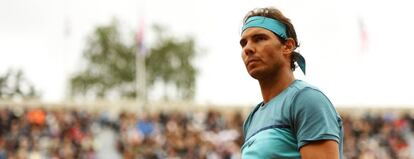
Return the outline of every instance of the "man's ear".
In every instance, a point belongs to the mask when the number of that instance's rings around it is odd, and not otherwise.
[[[296,48],[296,44],[294,40],[292,38],[288,38],[284,44],[283,50],[284,54],[288,54],[292,53],[295,49]]]

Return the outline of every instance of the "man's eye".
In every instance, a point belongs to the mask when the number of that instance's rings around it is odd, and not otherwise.
[[[245,40],[241,40],[240,43],[241,47],[244,47],[247,43],[247,41]]]
[[[261,36],[256,36],[258,37],[254,37],[253,40],[255,42],[260,42],[266,40],[266,38]]]
[[[262,41],[267,39],[264,37],[258,37],[257,36],[256,41]]]

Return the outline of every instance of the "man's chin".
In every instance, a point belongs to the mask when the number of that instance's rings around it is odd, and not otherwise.
[[[262,73],[260,71],[256,70],[251,70],[248,72],[251,77],[255,79],[259,79],[260,78]]]

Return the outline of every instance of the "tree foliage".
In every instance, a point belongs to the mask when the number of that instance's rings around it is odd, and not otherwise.
[[[83,53],[83,57],[86,61],[86,68],[75,75],[71,80],[71,91],[72,95],[91,95],[102,98],[107,96],[108,93],[113,92],[119,93],[120,96],[130,97],[135,95],[133,90],[135,77],[134,78],[135,70],[135,47],[129,46],[123,43],[117,25],[114,21],[111,25],[97,27],[94,32],[89,38],[85,49]]]
[[[159,80],[167,86],[175,87],[176,91],[176,97],[182,99],[190,99],[194,97],[195,91],[195,84],[197,72],[196,68],[193,65],[191,60],[195,58],[196,54],[196,48],[194,39],[190,37],[181,40],[171,36],[166,35],[163,28],[159,26],[155,26],[154,29],[157,33],[157,42],[153,48],[151,49],[150,54],[146,60],[148,72],[152,72],[149,75],[149,79],[150,85],[152,85]]]
[[[7,99],[11,100],[18,99],[36,99],[40,97],[40,93],[36,90],[34,86],[25,76],[23,71],[19,69],[10,69],[4,74],[0,75],[0,99]]]
[[[97,27],[93,33],[89,36],[83,56],[86,63],[84,68],[73,76],[70,81],[72,96],[89,96],[101,98],[105,98],[111,95],[121,97],[132,98],[137,95],[136,89],[136,41],[133,43],[128,43],[123,40],[117,22],[112,22],[111,24]],[[149,52],[145,55],[145,63],[147,75],[147,92],[152,90],[153,86],[158,83],[162,83],[166,87],[175,87],[177,90],[173,96],[183,99],[190,99],[194,97],[194,93],[197,71],[192,62],[197,53],[194,39],[190,37],[186,38],[178,38],[171,36],[162,27],[154,26],[156,37],[152,46],[147,47]],[[165,91],[165,96],[168,96]]]

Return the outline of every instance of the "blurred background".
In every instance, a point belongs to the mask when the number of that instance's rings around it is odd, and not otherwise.
[[[258,83],[248,75],[242,62],[239,42],[243,17],[251,9],[270,6],[280,9],[294,24],[300,44],[299,50],[307,60],[307,73],[305,77],[300,71],[295,71],[295,77],[306,81],[320,88],[331,100],[344,119],[345,135],[344,156],[350,159],[371,159],[414,158],[414,102],[412,93],[414,76],[410,70],[414,65],[410,42],[414,36],[414,23],[409,16],[414,14],[412,1],[406,0],[352,0],[348,1],[336,0],[288,0],[275,1],[253,0],[226,1],[212,0],[179,0],[173,1],[151,0],[70,0],[0,0],[0,158],[84,158],[88,159],[103,158],[205,158],[209,159],[240,158],[240,147],[243,142],[241,126],[249,111],[262,100]]]

